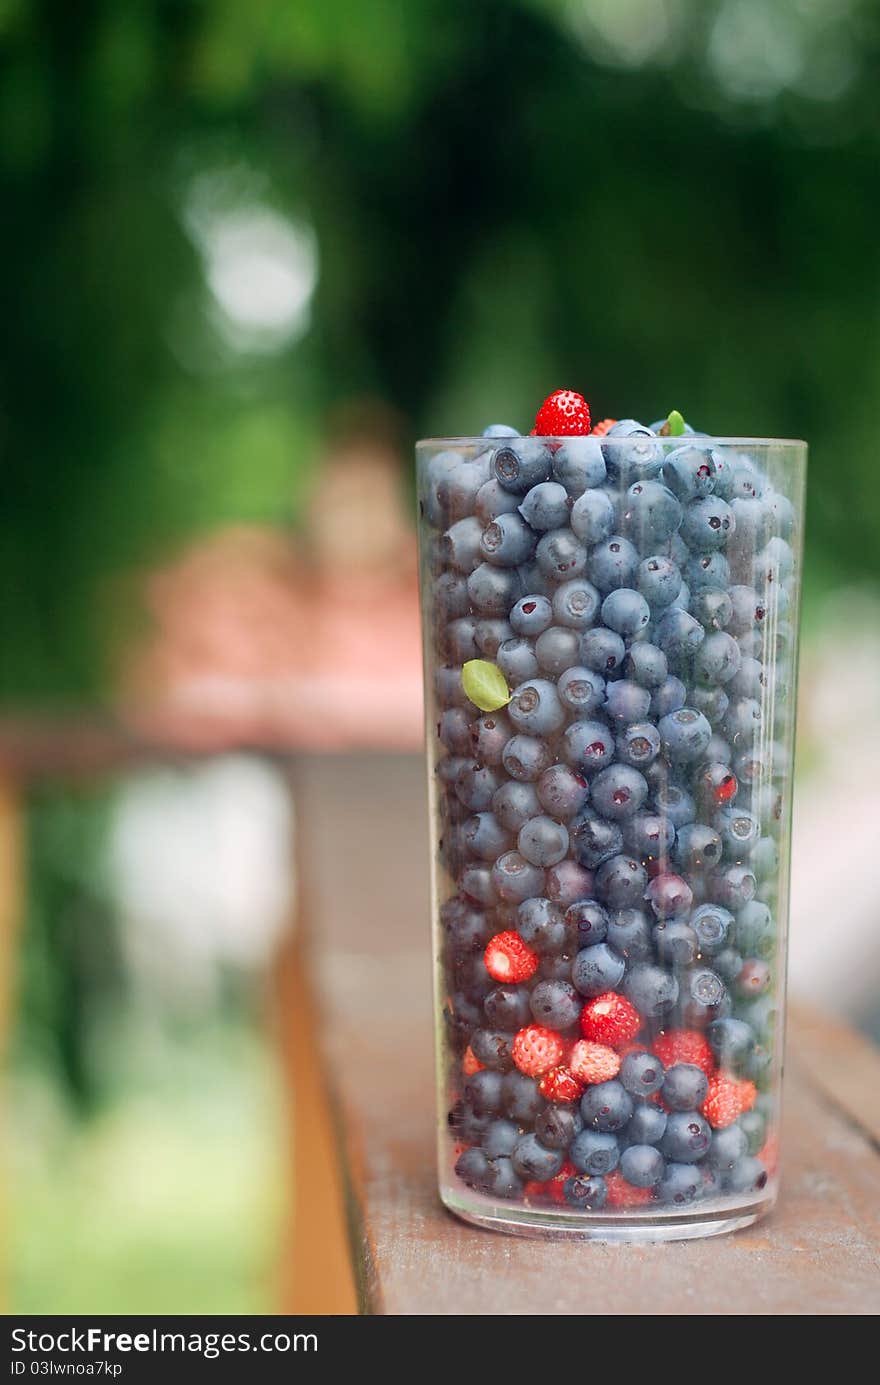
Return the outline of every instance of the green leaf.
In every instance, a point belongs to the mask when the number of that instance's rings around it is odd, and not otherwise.
[[[685,421],[681,413],[677,410],[672,410],[669,414],[667,420],[668,436],[679,436],[684,434],[685,430]]]
[[[483,711],[488,712],[499,709],[510,701],[510,693],[503,673],[493,662],[476,659],[467,661],[463,666],[461,678],[463,690],[470,701]]]

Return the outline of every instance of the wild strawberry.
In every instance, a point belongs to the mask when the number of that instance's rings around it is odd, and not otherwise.
[[[641,1028],[642,1020],[638,1012],[626,998],[610,990],[588,1002],[581,1011],[580,1027],[583,1038],[611,1047],[618,1048],[634,1039]]]
[[[531,1077],[539,1077],[560,1064],[563,1054],[563,1042],[555,1031],[539,1025],[529,1025],[519,1030],[514,1038],[512,1046],[512,1055],[515,1066],[523,1073]]]
[[[558,1173],[544,1185],[550,1200],[560,1204],[564,1203],[564,1186],[567,1179],[578,1173],[571,1161],[566,1161]]]
[[[591,431],[594,436],[605,436],[609,431],[619,420],[611,418],[605,418],[594,425]]]
[[[530,979],[537,969],[539,962],[538,955],[528,947],[517,932],[509,930],[495,935],[489,942],[484,952],[484,962],[487,970],[493,979],[501,983],[516,984]]]
[[[715,1060],[710,1045],[703,1034],[695,1030],[683,1030],[670,1030],[658,1036],[652,1043],[652,1052],[668,1068],[678,1063],[690,1064],[700,1068],[710,1079],[715,1071]]]
[[[733,1124],[740,1114],[752,1108],[756,1098],[756,1087],[751,1081],[735,1078],[723,1073],[718,1073],[710,1078],[708,1094],[701,1108],[702,1113],[711,1126],[716,1129],[723,1129]]]
[[[462,1070],[465,1076],[470,1076],[479,1071],[483,1070],[484,1066],[475,1056],[469,1044],[462,1058]]]
[[[536,434],[543,436],[564,436],[589,434],[591,425],[589,407],[584,397],[575,391],[567,390],[557,390],[547,397],[538,411],[535,421]]]
[[[578,1099],[582,1093],[583,1083],[565,1066],[561,1065],[553,1068],[544,1075],[539,1085],[540,1092],[549,1101],[564,1103],[569,1103]]]
[[[621,1066],[621,1057],[610,1047],[588,1040],[581,1040],[573,1046],[570,1061],[571,1072],[583,1083],[599,1083],[610,1080],[616,1076]]]
[[[777,1172],[779,1150],[778,1149],[778,1141],[776,1135],[771,1133],[756,1157],[765,1167],[771,1176]]]
[[[628,1183],[619,1170],[616,1169],[605,1175],[605,1181],[607,1196],[607,1206],[617,1208],[628,1208],[646,1205],[652,1201],[652,1188],[640,1188]]]

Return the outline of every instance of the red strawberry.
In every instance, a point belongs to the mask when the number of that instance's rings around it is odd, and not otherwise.
[[[614,992],[609,991],[590,1001],[583,1008],[580,1018],[580,1026],[583,1037],[598,1043],[617,1048],[633,1040],[641,1028],[642,1020],[638,1012],[626,998]]]
[[[588,1040],[581,1040],[574,1045],[569,1062],[572,1073],[583,1083],[599,1083],[613,1079],[621,1068],[621,1057],[610,1047]]]
[[[725,1128],[733,1124],[740,1114],[751,1109],[754,1104],[757,1094],[755,1085],[751,1081],[738,1079],[722,1073],[718,1073],[710,1078],[708,1094],[701,1108],[703,1114],[711,1126],[716,1129]]]
[[[605,1181],[607,1196],[607,1206],[615,1208],[628,1208],[646,1205],[652,1201],[652,1190],[648,1188],[639,1188],[627,1182],[619,1170],[616,1169],[605,1175]]]
[[[652,1051],[667,1068],[677,1063],[682,1063],[697,1066],[711,1079],[715,1069],[715,1060],[710,1046],[704,1035],[695,1030],[682,1030],[668,1030],[656,1038],[652,1045]]]
[[[483,1070],[484,1066],[475,1056],[469,1044],[462,1058],[462,1070],[465,1076],[469,1076],[474,1074],[479,1071]]]
[[[777,1136],[771,1132],[767,1138],[757,1157],[771,1176],[777,1172],[779,1150]]]
[[[502,983],[515,984],[528,980],[534,975],[539,963],[538,955],[528,947],[516,931],[510,930],[495,935],[489,942],[484,952],[484,962],[487,970],[494,980]]]
[[[543,436],[564,436],[589,434],[591,425],[589,407],[584,397],[575,391],[567,390],[557,390],[547,397],[538,411],[535,421],[536,434]]]
[[[565,1066],[561,1065],[553,1068],[544,1075],[539,1085],[540,1092],[547,1100],[564,1103],[569,1103],[578,1099],[583,1092],[583,1083]]]
[[[526,1201],[535,1201],[548,1200],[559,1203],[564,1201],[564,1185],[566,1180],[576,1174],[576,1170],[570,1161],[566,1161],[557,1175],[545,1182],[529,1181],[524,1185],[523,1194]]]
[[[522,1072],[531,1077],[539,1077],[560,1064],[565,1049],[558,1033],[548,1028],[538,1025],[529,1025],[519,1030],[514,1038],[512,1046],[512,1055],[515,1066]]]
[[[594,425],[591,431],[594,436],[605,436],[609,431],[619,420],[611,418],[605,418]]]

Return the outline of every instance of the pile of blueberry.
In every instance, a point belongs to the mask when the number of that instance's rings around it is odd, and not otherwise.
[[[560,392],[544,404],[531,436],[496,424],[479,439],[435,448],[421,467],[425,601],[433,655],[442,985],[450,1086],[449,1128],[456,1176],[480,1194],[534,1206],[584,1209],[678,1208],[706,1198],[742,1201],[762,1189],[774,1171],[779,853],[785,833],[793,646],[794,511],[747,450],[693,432],[677,414],[657,426],[608,421],[592,429],[582,396]]]

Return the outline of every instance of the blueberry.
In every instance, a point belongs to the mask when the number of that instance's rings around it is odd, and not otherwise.
[[[495,661],[510,686],[515,686],[539,673],[539,666],[533,643],[528,638],[516,637],[503,642],[496,651]]]
[[[518,832],[525,822],[540,812],[541,806],[534,784],[507,781],[499,787],[493,795],[491,802],[492,811],[499,822],[509,831]]]
[[[696,1110],[702,1105],[708,1094],[708,1079],[702,1069],[696,1065],[684,1063],[676,1063],[667,1070],[662,1087],[663,1100],[672,1111],[685,1112]]]
[[[753,848],[749,859],[751,867],[757,877],[762,880],[775,878],[778,868],[779,859],[777,846],[772,837],[762,836]]]
[[[733,556],[739,556],[746,562],[751,561],[753,555],[763,548],[771,536],[771,517],[762,500],[758,498],[747,498],[734,495],[730,502],[731,533],[728,537],[728,552]]]
[[[742,1020],[733,1018],[722,1018],[711,1023],[708,1030],[708,1039],[717,1060],[723,1067],[738,1070],[749,1057],[755,1046],[755,1033],[751,1026]]]
[[[625,970],[625,963],[623,958],[604,942],[581,949],[577,954],[572,965],[572,981],[580,994],[589,998],[593,998],[617,987],[623,978]]]
[[[620,420],[606,434],[603,444],[603,452],[609,472],[626,484],[641,479],[650,479],[659,474],[663,458],[662,448],[649,429],[634,420]]]
[[[485,526],[502,514],[516,512],[520,500],[516,494],[505,490],[494,476],[481,485],[476,495],[474,506],[476,515]]]
[[[540,669],[556,678],[577,661],[580,644],[578,632],[567,626],[552,626],[537,638],[534,646]]]
[[[684,684],[678,677],[669,675],[658,688],[653,691],[650,704],[650,715],[655,721],[667,715],[684,707],[687,697],[687,692]]]
[[[590,669],[576,665],[565,670],[558,680],[557,689],[560,700],[570,710],[582,716],[588,715],[597,710],[605,701],[605,681],[602,675]]]
[[[663,483],[683,502],[706,497],[715,489],[716,465],[712,449],[688,445],[684,445],[667,454],[662,467]]]
[[[512,778],[526,782],[535,782],[552,761],[552,754],[546,742],[532,736],[520,734],[511,738],[505,747],[502,757],[504,767]]]
[[[671,605],[679,595],[682,582],[680,569],[670,556],[658,554],[652,554],[642,560],[638,566],[636,576],[636,586],[655,614]]]
[[[699,823],[693,823],[682,826],[678,831],[672,853],[673,862],[682,870],[688,873],[717,865],[721,857],[722,845],[720,836],[711,826]]]
[[[612,1080],[590,1085],[581,1098],[580,1109],[585,1125],[604,1132],[615,1132],[622,1129],[628,1122],[633,1112],[633,1099],[619,1081]]]
[[[493,474],[504,489],[522,495],[541,482],[549,479],[551,471],[551,454],[544,441],[538,438],[522,438],[506,443],[496,449],[492,461]]]
[[[733,920],[732,914],[722,907],[714,904],[703,904],[691,914],[690,924],[696,935],[701,953],[711,956],[721,952],[726,945]]]
[[[701,623],[678,605],[668,607],[659,620],[656,629],[656,642],[670,660],[678,662],[694,654],[704,639],[705,632]]]
[[[586,490],[575,502],[571,511],[570,520],[571,528],[578,538],[588,546],[592,546],[609,538],[613,531],[615,520],[615,511],[611,500],[605,491],[594,489]]]
[[[483,812],[471,816],[463,825],[463,838],[469,850],[475,855],[484,860],[493,861],[510,846],[510,837],[507,831],[491,812]]]
[[[517,931],[527,945],[540,955],[557,955],[565,950],[570,934],[559,906],[546,897],[534,897],[523,900],[517,911]]]
[[[606,478],[606,467],[601,445],[596,438],[588,436],[573,436],[566,439],[553,454],[553,474],[571,495],[579,496],[586,490],[600,485]]]
[[[602,604],[601,613],[604,624],[626,639],[632,637],[649,624],[651,613],[647,602],[640,593],[629,588],[617,588],[606,596]]]
[[[571,904],[566,911],[565,918],[566,924],[576,938],[577,948],[586,948],[605,939],[608,928],[609,920],[607,912],[599,902],[593,899],[584,899]]]
[[[467,711],[460,707],[451,707],[442,712],[438,724],[438,738],[454,755],[468,755],[471,749],[471,719]]]
[[[661,1061],[649,1053],[637,1052],[629,1054],[624,1058],[619,1075],[619,1079],[628,1092],[635,1097],[647,1097],[659,1091],[664,1081],[664,1069]]]
[[[620,853],[623,843],[622,831],[615,823],[609,822],[596,814],[594,810],[588,807],[582,810],[569,825],[569,832],[572,851],[583,866],[593,870]]]
[[[465,577],[450,570],[439,575],[434,584],[433,595],[435,609],[438,614],[448,620],[466,615],[469,610],[469,599]]]
[[[624,984],[624,994],[641,1015],[648,1019],[656,1019],[661,1017],[673,1007],[678,997],[679,988],[677,979],[661,968],[647,963],[638,963],[628,971]]]
[[[519,832],[517,844],[520,854],[535,866],[547,867],[560,861],[568,852],[569,838],[567,829],[564,825],[545,815],[540,815],[526,822]]]
[[[453,568],[464,574],[471,574],[481,561],[481,551],[482,527],[479,520],[471,515],[460,519],[450,526],[443,536],[441,542],[441,556],[444,568]]]
[[[631,1144],[623,1151],[620,1162],[621,1172],[628,1183],[640,1188],[650,1188],[659,1183],[664,1173],[665,1165],[663,1157],[658,1149],[648,1144]]]
[[[737,948],[747,957],[769,958],[775,950],[776,930],[770,910],[766,904],[756,899],[743,905],[737,910],[734,931],[734,938]]]
[[[631,723],[644,721],[648,717],[651,704],[651,694],[647,689],[627,679],[620,679],[606,685],[604,709],[606,715],[618,726],[624,726]]]
[[[656,859],[664,855],[670,848],[675,836],[673,825],[666,817],[642,809],[625,822],[623,827],[624,839],[627,849],[639,859]]]
[[[661,920],[679,918],[687,914],[691,907],[693,898],[692,888],[682,877],[667,871],[654,876],[647,887],[645,894],[656,917]]]
[[[555,481],[543,481],[529,490],[524,497],[518,512],[533,530],[545,531],[558,528],[568,523],[569,513],[569,496],[563,485]]]
[[[488,919],[484,911],[475,907],[467,900],[456,897],[445,902],[440,910],[440,923],[446,938],[453,951],[460,953],[472,952],[483,949],[492,935],[492,930]]]
[[[546,955],[541,958],[536,976],[538,981],[570,981],[571,958],[567,955]]]
[[[761,704],[754,698],[738,698],[731,702],[723,723],[725,732],[737,751],[741,751],[753,741],[759,732],[762,720]]]
[[[644,961],[653,958],[653,949],[650,920],[640,909],[627,907],[614,912],[608,925],[607,936],[608,943],[629,962]]]
[[[613,535],[590,548],[587,571],[591,581],[603,593],[608,593],[617,588],[632,587],[640,560],[638,551],[629,539],[621,535]]]
[[[730,581],[730,570],[728,561],[723,553],[717,551],[709,553],[693,555],[685,565],[684,578],[692,594],[690,608],[693,615],[697,597],[704,592],[713,591],[727,587]]]
[[[442,636],[442,645],[446,657],[458,663],[477,657],[480,652],[476,640],[478,622],[475,616],[465,616],[449,622]]]
[[[517,573],[507,568],[495,567],[483,561],[469,575],[467,581],[468,593],[473,607],[482,614],[492,614],[505,615],[521,594],[521,582]]]
[[[486,865],[472,864],[465,867],[461,873],[460,882],[461,889],[469,898],[479,903],[486,904],[492,902],[495,897],[495,888],[490,868]]]
[[[576,1175],[567,1179],[563,1186],[563,1194],[569,1205],[579,1209],[599,1210],[604,1206],[607,1200],[607,1187],[604,1179],[598,1176]]]
[[[653,930],[653,938],[659,959],[667,964],[677,966],[687,966],[695,960],[698,950],[697,938],[692,928],[683,920],[673,919],[669,921],[658,923]]]
[[[690,707],[684,707],[661,718],[658,727],[664,752],[674,764],[689,764],[700,758],[704,753],[712,734],[712,728],[703,714]]]
[[[739,1117],[737,1125],[742,1131],[746,1139],[748,1153],[754,1155],[758,1153],[763,1146],[766,1139],[767,1123],[765,1117],[761,1111],[756,1108],[751,1111],[745,1112]],[[732,1129],[737,1127],[728,1127]]]
[[[621,853],[611,857],[599,866],[595,879],[597,893],[609,908],[616,910],[626,909],[635,906],[642,899],[647,879],[647,873],[639,860],[631,856]]]
[[[737,910],[754,898],[757,885],[755,876],[748,866],[740,864],[733,864],[715,870],[710,873],[709,881],[713,899],[728,908]]]
[[[629,650],[624,663],[624,675],[629,679],[652,691],[661,687],[668,675],[668,663],[665,655],[658,647],[645,641],[633,644]]]
[[[616,1167],[619,1159],[619,1148],[617,1139],[613,1134],[583,1127],[574,1138],[569,1153],[572,1164],[582,1173],[598,1175],[606,1174]]]
[[[584,579],[579,578],[571,581],[561,583],[555,590],[552,600],[552,608],[555,619],[558,624],[582,631],[592,626],[600,604],[600,595],[592,584]]]
[[[711,1130],[704,1118],[695,1110],[685,1112],[679,1111],[671,1112],[668,1117],[666,1128],[660,1147],[666,1158],[676,1163],[691,1164],[697,1162],[704,1157],[709,1148],[711,1139]]]
[[[549,1149],[566,1150],[576,1136],[583,1129],[583,1122],[577,1106],[551,1103],[539,1114],[535,1121],[535,1133],[542,1145]]]
[[[725,1017],[730,1011],[730,997],[723,980],[716,971],[707,967],[694,967],[682,978],[680,996],[681,1018],[686,1028],[703,1028],[709,1023]]]
[[[654,802],[657,811],[667,817],[677,831],[695,820],[696,808],[693,798],[687,791],[672,783],[668,783],[654,792]]]
[[[720,686],[710,687],[698,684],[691,689],[689,699],[691,707],[704,715],[712,727],[716,727],[722,724],[729,705],[728,696]]]
[[[544,810],[552,817],[566,821],[580,812],[583,808],[589,796],[589,787],[585,778],[567,765],[554,764],[544,771],[537,783],[537,795]]]
[[[546,596],[536,594],[524,596],[514,605],[510,612],[509,618],[512,629],[518,635],[533,638],[540,634],[551,625],[553,617],[552,604]]]
[[[508,1033],[481,1028],[473,1030],[470,1040],[470,1046],[475,1056],[486,1070],[491,1070],[494,1076],[510,1071],[514,1065],[511,1054],[512,1035]],[[474,1077],[482,1077],[483,1073],[479,1072]]]
[[[738,1123],[722,1129],[714,1130],[707,1159],[712,1168],[724,1173],[729,1172],[743,1156],[749,1152],[748,1141],[745,1133]]]
[[[736,640],[725,631],[716,631],[706,635],[694,657],[693,666],[694,676],[705,683],[715,685],[728,683],[738,671],[741,663],[741,654]]]
[[[490,424],[482,432],[481,437],[492,439],[495,438],[514,438],[520,436],[518,430],[509,425],[499,424]]]
[[[706,751],[706,757],[707,761],[721,764],[725,766],[729,765],[732,755],[732,750],[729,744],[719,732],[714,732]]]
[[[712,955],[713,968],[726,984],[731,985],[736,979],[742,969],[743,961],[742,956],[732,946],[726,946],[719,952]]]
[[[682,507],[673,492],[659,481],[647,479],[634,482],[627,491],[623,503],[622,526],[642,551],[652,552],[661,546],[678,529],[682,519]]]
[[[475,630],[475,641],[480,652],[486,659],[494,660],[500,645],[513,637],[512,628],[507,620],[499,617],[488,617],[478,621]]]
[[[583,1004],[571,983],[564,980],[549,980],[540,982],[531,993],[531,1009],[535,1022],[557,1030],[562,1030],[570,1028],[577,1023]]]
[[[552,735],[564,724],[565,714],[554,683],[541,679],[531,679],[516,688],[507,706],[507,714],[516,730],[538,736]]]
[[[559,583],[575,578],[583,574],[587,566],[587,549],[577,538],[569,528],[560,528],[545,533],[538,541],[536,552],[536,559],[539,569],[548,580]]]
[[[562,740],[562,749],[565,760],[572,766],[588,774],[610,764],[614,754],[615,744],[613,734],[604,722],[589,720],[580,720],[572,723],[566,730]]]
[[[651,722],[634,722],[625,727],[617,738],[616,744],[618,760],[626,766],[640,771],[653,762],[660,752],[661,742],[658,729]]]
[[[636,1101],[632,1116],[626,1129],[625,1136],[628,1142],[635,1144],[648,1144],[655,1145],[661,1143],[667,1124],[667,1113],[656,1104],[646,1101]],[[662,1065],[658,1065],[662,1078]]]
[[[505,902],[518,903],[530,898],[540,896],[544,882],[544,871],[525,860],[518,851],[509,851],[498,858],[492,869],[492,880],[499,898]]]
[[[563,1165],[563,1153],[557,1149],[550,1149],[542,1145],[535,1133],[531,1132],[520,1137],[512,1153],[512,1163],[517,1174],[527,1180],[545,1181],[555,1176]]]
[[[735,531],[738,519],[732,507],[716,495],[691,501],[684,506],[681,522],[681,535],[692,550],[699,552],[713,551],[723,546]]]
[[[510,1156],[523,1134],[515,1123],[505,1118],[498,1118],[489,1124],[482,1138],[482,1148],[488,1159]]]
[[[658,1200],[665,1204],[680,1206],[693,1202],[700,1197],[703,1189],[703,1181],[701,1173],[690,1164],[670,1162],[666,1166],[666,1170],[657,1192]]]
[[[590,896],[594,887],[594,881],[591,872],[576,861],[568,858],[547,870],[545,886],[547,897],[564,909],[579,898]]]
[[[458,771],[455,783],[455,791],[460,801],[473,812],[487,811],[490,807],[493,796],[500,783],[499,775],[495,769],[478,765],[472,762],[466,762]]]
[[[484,765],[496,767],[501,764],[503,750],[512,733],[510,723],[504,712],[497,711],[485,714],[470,726],[470,750],[475,760]]]
[[[714,587],[699,589],[693,599],[691,613],[704,627],[707,631],[716,631],[724,629],[728,624],[732,615],[732,602],[728,592]]]
[[[768,1181],[768,1172],[760,1160],[750,1155],[743,1155],[725,1175],[724,1180],[725,1189],[729,1192],[742,1193],[760,1191],[765,1187]]]
[[[515,986],[498,986],[489,992],[483,1002],[485,1014],[491,1027],[501,1031],[514,1032],[531,1022],[529,994],[524,988]]]
[[[765,678],[763,664],[755,658],[748,656],[741,658],[740,666],[737,672],[729,681],[727,685],[727,692],[734,698],[747,698],[760,699],[763,691]]]
[[[472,1147],[465,1150],[459,1157],[455,1165],[455,1174],[469,1187],[479,1190],[485,1190],[488,1185],[490,1170],[490,1163],[482,1149],[476,1147]]]
[[[512,1120],[524,1123],[532,1123],[545,1105],[537,1081],[517,1071],[506,1073],[503,1082],[502,1095],[505,1112]]]
[[[614,632],[602,627],[596,627],[583,633],[581,637],[579,655],[581,663],[588,668],[606,676],[617,670],[624,661],[626,649],[623,639]]]
[[[754,814],[742,808],[735,807],[721,810],[716,816],[715,825],[721,837],[725,853],[729,859],[740,861],[748,856],[761,835],[760,822]]]
[[[504,1108],[504,1100],[503,1077],[500,1071],[485,1068],[467,1077],[464,1083],[463,1096],[468,1106],[478,1118],[497,1116]]]
[[[493,1160],[488,1161],[488,1175],[483,1190],[491,1197],[510,1199],[520,1199],[523,1189],[523,1183],[515,1171],[511,1158],[500,1157]]]

